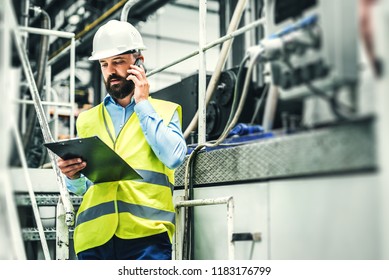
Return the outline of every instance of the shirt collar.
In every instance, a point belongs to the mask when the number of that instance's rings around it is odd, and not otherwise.
[[[103,102],[105,106],[109,104],[107,103],[110,103],[114,105],[122,107],[120,106],[122,105],[119,105],[108,93],[104,98]],[[133,96],[132,96],[130,104],[127,105],[126,108],[133,105],[135,101]]]

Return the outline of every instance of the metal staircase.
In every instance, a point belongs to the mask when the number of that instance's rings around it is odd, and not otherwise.
[[[70,243],[75,214],[73,204],[79,206],[81,199],[70,195],[67,190],[63,176],[56,163],[56,156],[48,151],[52,169],[33,169],[28,166],[17,122],[18,107],[14,106],[21,81],[22,71],[14,76],[14,68],[11,63],[11,42],[14,42],[22,67],[23,73],[32,96],[32,100],[43,136],[45,143],[54,141],[37,87],[27,53],[23,46],[23,36],[27,31],[42,35],[65,36],[71,39],[70,56],[71,65],[70,96],[74,98],[74,83],[75,51],[74,34],[54,33],[50,30],[22,28],[18,25],[11,1],[7,0],[0,10],[4,23],[1,29],[1,68],[2,72],[1,85],[4,92],[11,93],[5,97],[0,120],[4,128],[1,139],[5,142],[0,145],[3,149],[0,176],[0,198],[1,202],[0,221],[3,228],[0,232],[0,238],[4,244],[0,253],[0,259],[68,259],[73,258]],[[9,166],[11,143],[15,144],[18,157],[21,163],[21,168],[14,169]],[[74,109],[74,99],[70,98],[70,107]],[[46,86],[46,91],[50,91],[50,82]],[[52,78],[47,76],[46,81]],[[74,128],[74,123],[70,123]]]
[[[72,244],[74,227],[68,227],[68,235],[69,243],[66,245],[57,243],[57,229],[56,225],[57,207],[60,200],[60,193],[38,191],[35,196],[41,217],[45,238],[47,242],[51,259],[55,259],[57,255],[58,246],[65,246],[64,250],[68,250],[68,255],[67,259],[76,259]],[[32,202],[28,193],[19,191],[14,194],[20,222],[22,238],[26,252],[27,259],[43,259],[42,250],[40,245],[41,239],[37,226],[33,223],[34,219],[32,217]],[[82,197],[70,195],[70,199],[73,206],[77,209],[81,203]],[[53,183],[53,187],[55,187],[55,180]]]

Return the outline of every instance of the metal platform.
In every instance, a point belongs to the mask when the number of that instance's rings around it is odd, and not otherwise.
[[[362,120],[320,128],[309,131],[262,140],[233,147],[206,152],[202,152],[197,155],[193,181],[195,185],[233,184],[242,182],[267,180],[279,178],[287,178],[349,172],[371,171],[377,169],[377,162],[374,131],[374,118],[370,117]],[[185,169],[188,159],[175,171],[175,185],[178,189],[184,185]]]

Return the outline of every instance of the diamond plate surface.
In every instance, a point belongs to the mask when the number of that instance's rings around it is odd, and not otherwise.
[[[194,184],[198,185],[236,182],[288,177],[358,171],[366,169],[372,169],[376,168],[375,142],[373,126],[373,120],[319,129],[293,135],[281,136],[235,147],[222,149],[198,154],[195,165],[194,178]],[[184,180],[186,161],[176,170],[175,186],[184,186]]]

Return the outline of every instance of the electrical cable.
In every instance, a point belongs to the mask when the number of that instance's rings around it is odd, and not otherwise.
[[[270,85],[268,84],[266,84],[264,90],[263,88],[262,94],[256,105],[250,124],[254,124],[256,118],[259,112],[259,111],[264,99],[269,91]]]
[[[250,58],[250,62],[249,67],[246,74],[243,90],[238,107],[235,114],[230,123],[225,129],[221,136],[219,137],[215,143],[206,146],[213,147],[218,145],[226,139],[231,130],[236,124],[238,120],[243,109],[248,92],[250,87],[251,81],[251,77],[254,67],[257,62],[258,58],[264,53],[264,49],[262,47],[257,53]]]
[[[194,257],[194,228],[193,226],[194,222],[194,218],[192,206],[184,209],[184,213],[185,217],[184,222],[185,223],[184,228],[184,236],[188,237],[183,239],[183,259],[186,260],[193,259]],[[185,200],[190,200],[194,198],[193,189],[193,176],[195,161],[195,157],[191,162],[189,181],[189,187],[188,198]]]
[[[228,120],[225,127],[227,127],[231,122],[234,114],[235,114],[242,87],[243,87],[242,82],[242,77],[246,74],[244,70],[246,62],[250,59],[250,55],[246,55],[241,62],[239,66],[239,69],[237,75],[235,86],[234,88],[233,101],[231,108],[231,109]]]
[[[356,112],[356,108],[347,106],[346,105],[342,103],[339,99],[339,95],[340,91],[337,89],[336,91],[335,89],[329,101],[330,107],[335,116],[336,116],[341,120],[351,120],[353,119]]]

